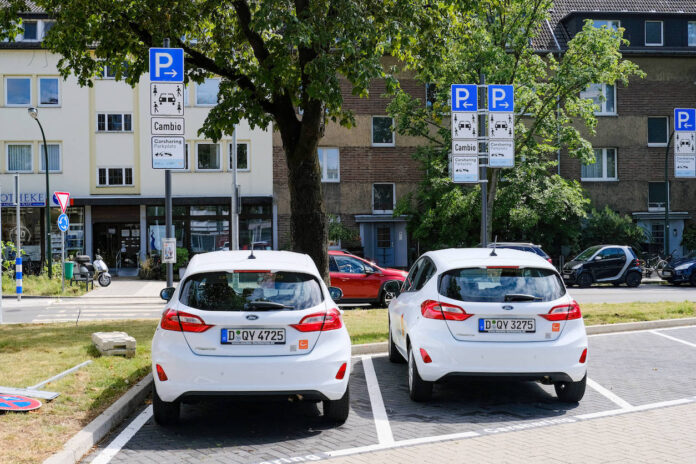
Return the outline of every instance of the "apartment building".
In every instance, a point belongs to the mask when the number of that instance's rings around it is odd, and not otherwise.
[[[2,190],[2,240],[13,241],[19,231],[29,268],[39,262],[45,250],[45,166],[41,132],[26,110],[35,106],[46,136],[51,191],[67,191],[72,195],[68,212],[70,223],[65,245],[68,254],[93,253],[99,250],[110,266],[136,267],[139,259],[160,249],[164,230],[164,171],[152,169],[151,153],[149,83],[146,75],[135,88],[115,80],[113,71],[107,67],[91,87],[80,87],[74,78],[62,79],[57,70],[58,56],[41,48],[41,39],[54,23],[39,12],[24,15],[24,35],[15,42],[0,43],[0,186]],[[173,220],[178,245],[194,253],[221,249],[230,239],[230,198],[232,190],[231,160],[232,138],[230,134],[215,143],[197,134],[210,108],[217,103],[218,79],[208,79],[202,85],[190,84],[184,89],[187,169],[172,172]],[[258,246],[275,247],[277,242],[273,189],[272,135],[270,130],[251,129],[243,120],[237,127],[237,167],[241,198],[239,237],[240,247],[247,247],[253,242]],[[52,252],[59,253],[60,237],[56,222],[61,209],[51,200]],[[15,211],[14,176],[20,176],[20,222],[18,227]]]

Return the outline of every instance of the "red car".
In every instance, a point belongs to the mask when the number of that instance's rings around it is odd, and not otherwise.
[[[344,293],[340,303],[368,303],[377,304],[386,307],[395,296],[395,289],[399,288],[407,276],[407,272],[400,270],[380,267],[366,260],[342,251],[331,250],[329,253],[331,286],[340,288]]]

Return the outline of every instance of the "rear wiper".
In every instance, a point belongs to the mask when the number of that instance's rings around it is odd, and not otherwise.
[[[540,301],[543,299],[540,297],[528,294],[506,294],[504,298],[505,303],[506,302],[519,301]]]
[[[290,310],[294,309],[294,306],[291,306],[280,303],[260,300],[256,300],[254,301],[250,301],[245,304],[245,309],[250,308],[254,308],[252,309],[257,310],[270,309],[268,310],[277,309],[290,309]]]

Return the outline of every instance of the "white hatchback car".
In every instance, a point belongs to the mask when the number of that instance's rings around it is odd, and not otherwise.
[[[579,306],[567,293],[560,275],[550,263],[535,254],[509,249],[448,249],[425,253],[412,267],[399,295],[389,305],[389,358],[393,363],[408,360],[409,394],[414,401],[427,401],[432,395],[433,383],[451,376],[459,376],[533,380],[554,385],[558,398],[566,402],[577,402],[584,396],[586,384],[587,337]]]
[[[153,403],[155,421],[161,425],[178,421],[181,401],[204,397],[227,396],[281,396],[323,402],[324,416],[336,422],[345,422],[349,411],[348,381],[350,372],[351,344],[339,310],[332,297],[340,299],[340,289],[327,289],[311,257],[302,254],[278,251],[218,251],[194,256],[179,287],[164,289],[160,295],[168,301],[152,342],[152,366],[154,378]]]

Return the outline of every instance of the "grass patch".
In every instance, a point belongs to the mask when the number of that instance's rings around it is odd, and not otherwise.
[[[74,323],[30,324],[0,326],[0,357],[2,364],[0,371],[0,385],[23,388],[35,384],[84,361],[92,359],[92,364],[47,385],[42,389],[60,392],[61,396],[50,402],[41,399],[43,406],[38,410],[26,413],[0,413],[0,462],[15,463],[29,463],[40,462],[61,448],[66,441],[102,412],[135,383],[150,371],[150,344],[158,321],[138,321],[118,321],[81,322],[76,328]],[[137,349],[135,358],[113,357],[101,357],[91,344],[91,334],[98,331],[124,331],[137,339]]]
[[[590,303],[580,304],[586,326],[594,325],[681,318],[696,317],[696,302],[685,301],[683,302],[666,302],[646,303],[642,302],[626,303]],[[352,343],[357,344],[387,341],[388,337],[388,317],[386,309],[356,309],[345,310],[344,320],[350,334]]]
[[[70,285],[69,281],[66,281],[65,288],[65,292],[61,292],[61,274],[55,275],[53,279],[49,279],[47,275],[43,274],[38,276],[32,275],[23,275],[23,295],[36,296],[79,296],[86,293],[84,283]],[[16,294],[16,281],[8,275],[3,275],[2,282],[2,290],[4,295]]]

